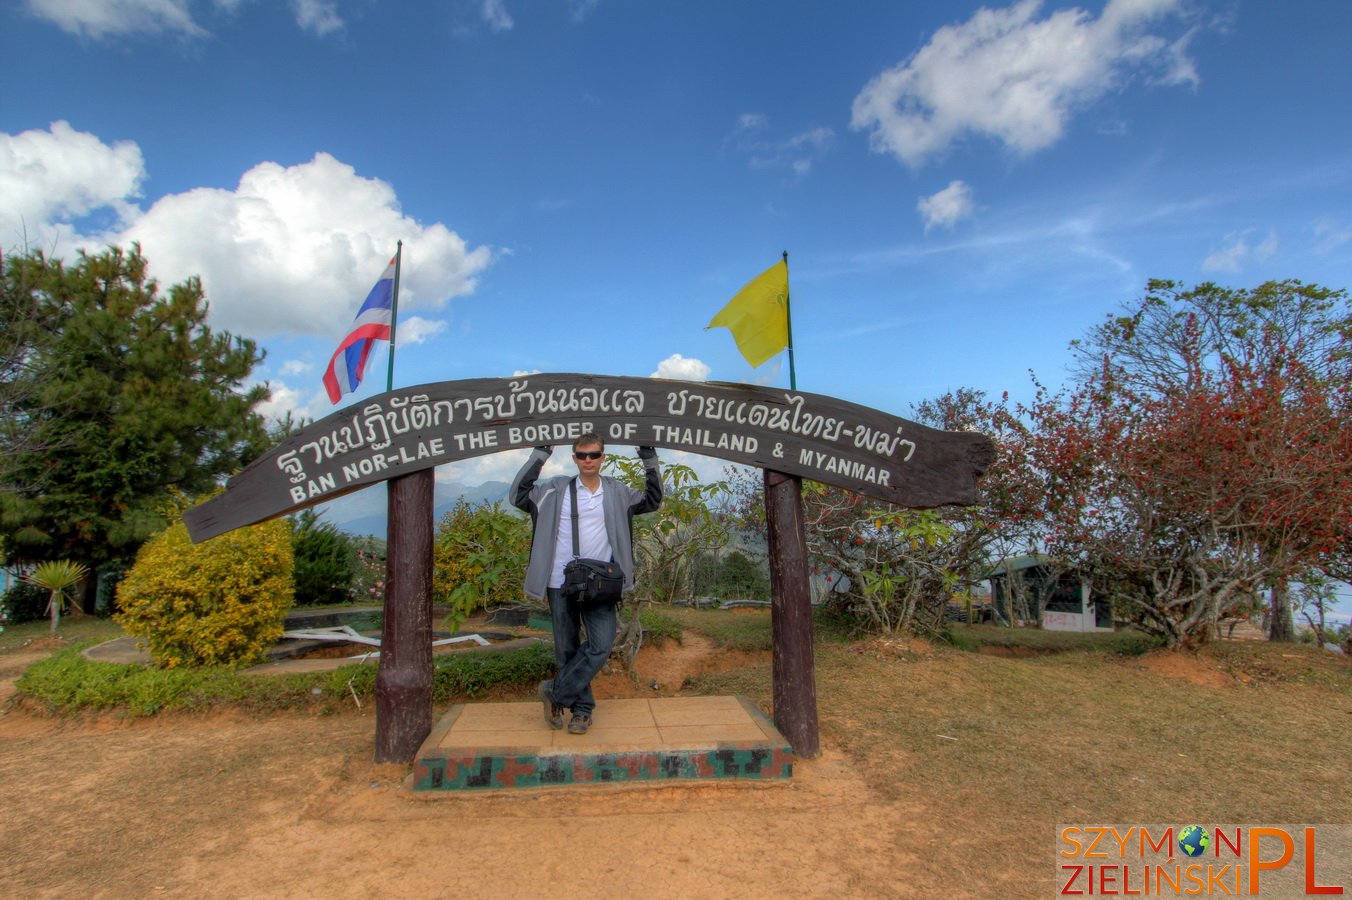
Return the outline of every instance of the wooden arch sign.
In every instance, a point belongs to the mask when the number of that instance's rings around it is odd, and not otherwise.
[[[800,756],[818,755],[818,732],[806,553],[801,506],[801,478],[820,481],[904,506],[921,508],[977,502],[977,481],[995,456],[991,439],[978,433],[941,431],[851,403],[809,393],[732,384],[573,374],[545,374],[511,379],[475,379],[427,384],[385,393],[335,413],[300,430],[231,479],[225,492],[184,513],[185,523],[194,542],[302,509],[381,481],[390,481],[386,601],[376,693],[376,762],[411,762],[432,727],[431,603],[434,466],[511,449],[548,444],[567,445],[586,432],[600,433],[609,443],[690,451],[764,469],[772,591],[774,721]]]
[[[994,457],[990,439],[978,433],[941,431],[855,404],[815,394],[735,384],[573,374],[548,374],[509,379],[475,379],[427,384],[382,394],[333,414],[300,430],[231,479],[224,493],[188,511],[184,519],[194,542],[301,509],[375,483],[451,462],[517,448],[547,444],[568,445],[581,434],[594,430],[610,443],[684,450],[829,484],[908,507],[923,508],[977,501],[977,480]]]

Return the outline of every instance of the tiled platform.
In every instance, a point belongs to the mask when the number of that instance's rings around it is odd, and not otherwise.
[[[457,704],[432,730],[414,761],[413,786],[414,791],[445,791],[551,787],[607,783],[707,779],[786,779],[792,776],[792,748],[765,715],[745,696],[607,700],[599,701],[590,730],[584,736],[551,729],[544,723],[539,702]]]

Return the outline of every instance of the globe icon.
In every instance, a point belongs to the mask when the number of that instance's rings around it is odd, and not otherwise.
[[[1181,830],[1178,837],[1178,845],[1183,854],[1191,858],[1200,856],[1209,848],[1211,841],[1210,833],[1201,825],[1188,825]]]

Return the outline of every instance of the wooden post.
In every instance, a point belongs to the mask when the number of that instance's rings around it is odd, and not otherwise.
[[[432,727],[432,704],[431,593],[433,562],[433,504],[434,470],[429,468],[389,480],[386,594],[378,672],[376,682],[376,734],[375,763],[411,763]]]
[[[814,666],[810,591],[802,509],[801,479],[766,468],[764,473],[765,499],[772,595],[772,665],[774,720],[799,757],[812,758],[820,754]]]

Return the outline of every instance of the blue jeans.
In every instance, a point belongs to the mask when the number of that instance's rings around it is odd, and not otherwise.
[[[557,673],[552,685],[552,697],[556,706],[571,709],[574,716],[591,716],[596,706],[590,683],[609,658],[617,632],[617,606],[605,605],[582,608],[564,596],[561,590],[550,587],[547,592],[551,613]],[[586,641],[582,640],[581,630],[585,625]]]

